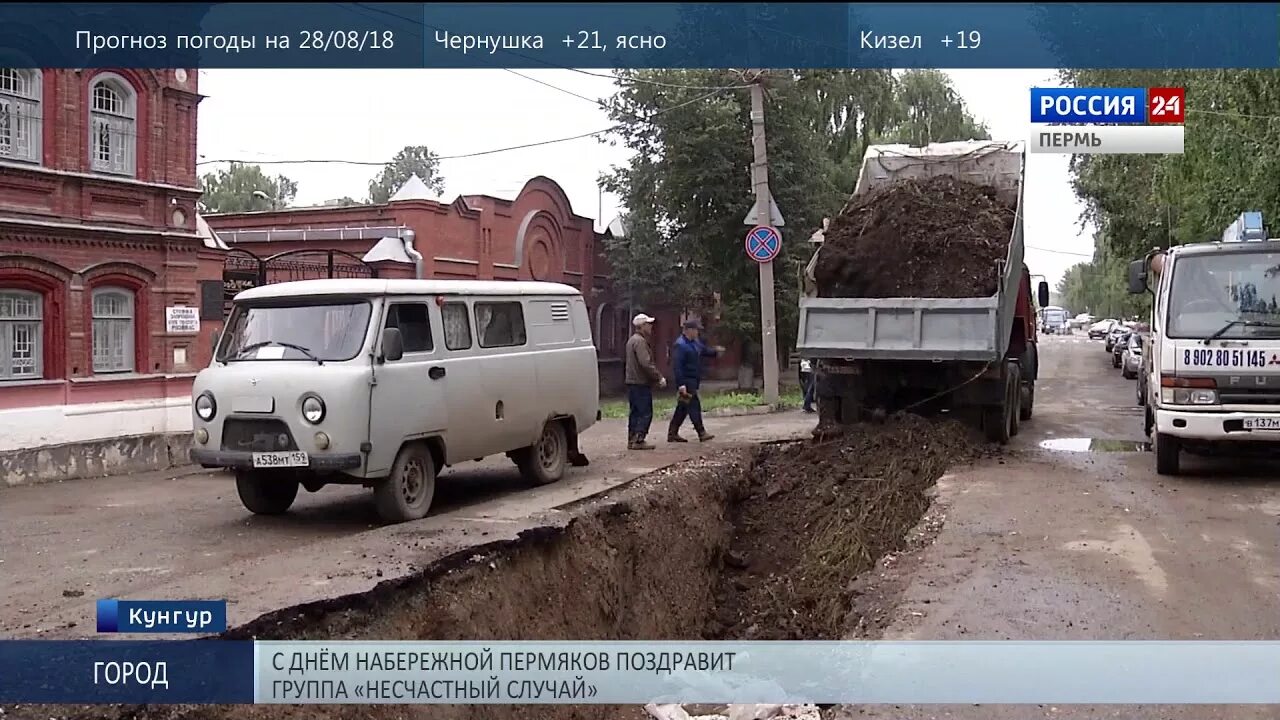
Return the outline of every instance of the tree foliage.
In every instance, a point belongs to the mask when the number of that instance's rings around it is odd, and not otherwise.
[[[1149,305],[1148,298],[1126,295],[1125,263],[1155,248],[1218,239],[1229,224],[1243,211],[1260,210],[1266,219],[1280,218],[1280,154],[1274,149],[1280,146],[1280,75],[1268,70],[1077,70],[1063,73],[1064,81],[1082,87],[1183,87],[1186,91],[1185,146],[1182,155],[1087,155],[1074,157],[1071,168],[1075,190],[1085,204],[1085,219],[1095,227],[1095,258],[1078,276],[1077,302],[1106,309],[1103,314],[1130,314]]]
[[[971,116],[945,74],[939,70],[911,70],[904,73],[895,84],[894,103],[890,106],[892,125],[886,136],[886,141],[921,146],[934,142],[991,139],[986,125],[977,121]]]
[[[440,172],[440,159],[425,146],[406,146],[392,158],[369,184],[369,200],[373,203],[385,203],[414,173],[425,182],[426,186],[438,194],[444,192],[444,179]]]
[[[621,89],[609,102],[610,117],[619,124],[611,139],[635,152],[630,162],[603,177],[606,188],[620,197],[626,209],[627,237],[612,239],[606,248],[620,289],[635,308],[672,304],[696,312],[718,312],[717,330],[753,344],[760,336],[759,266],[744,255],[745,217],[754,203],[751,104],[744,73],[728,70],[628,70],[619,73]],[[975,138],[981,126],[970,117],[943,74],[908,72],[900,80],[884,70],[771,70],[764,79],[770,188],[786,221],[781,255],[774,261],[779,348],[792,346],[797,320],[799,274],[812,251],[806,240],[822,221],[840,209],[854,186],[866,144],[886,138],[939,141]]]
[[[232,162],[227,168],[200,176],[200,185],[203,193],[200,203],[203,213],[230,213],[281,209],[288,206],[296,196],[298,187],[296,182],[283,175],[267,176],[260,166]]]

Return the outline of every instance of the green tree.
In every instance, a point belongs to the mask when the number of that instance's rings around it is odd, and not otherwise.
[[[415,173],[430,189],[439,194],[444,191],[444,179],[440,172],[440,159],[425,146],[406,146],[392,158],[369,184],[369,200],[373,203],[385,203]]]
[[[752,344],[760,336],[758,266],[744,255],[742,243],[747,228],[742,221],[754,202],[750,171],[753,159],[749,92],[740,88],[711,94],[704,88],[742,85],[742,77],[727,70],[622,71],[622,89],[610,102],[611,119],[620,124],[613,137],[636,153],[628,166],[617,168],[603,179],[608,190],[619,195],[628,211],[630,239],[607,248],[624,290],[636,304],[674,304],[705,313],[720,297],[718,331]],[[849,189],[836,185],[834,102],[830,96],[831,74],[771,71],[767,80],[766,109],[771,188],[786,221],[782,255],[774,262],[780,348],[790,347],[796,320],[798,263],[808,260],[807,235],[841,205]],[[857,127],[857,117],[838,128]]]
[[[885,135],[889,142],[903,143],[920,147],[930,143],[962,140],[991,139],[988,129],[970,114],[945,73],[939,70],[908,70],[897,79],[894,88],[894,102],[890,107],[888,120],[893,124]]]
[[[1076,293],[1099,306],[1095,314],[1142,314],[1149,305],[1149,295],[1131,296],[1125,292],[1127,262],[1143,257],[1150,249],[1219,239],[1225,227],[1243,211],[1258,210],[1273,224],[1280,215],[1280,152],[1280,125],[1273,120],[1280,115],[1280,77],[1273,72],[1252,70],[1074,70],[1061,73],[1065,83],[1083,87],[1183,87],[1186,93],[1185,144],[1181,155],[1084,155],[1073,157],[1071,169],[1075,191],[1085,204],[1084,219],[1097,228],[1095,259],[1072,282]]]
[[[230,213],[281,209],[288,206],[297,195],[297,183],[283,175],[267,176],[260,166],[232,162],[227,168],[201,176],[200,185],[203,193],[200,203],[203,213]]]

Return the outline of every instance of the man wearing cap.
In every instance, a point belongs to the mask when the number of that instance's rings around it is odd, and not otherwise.
[[[629,409],[628,426],[628,450],[651,450],[655,447],[645,440],[651,425],[653,414],[653,387],[666,388],[666,380],[657,367],[651,343],[654,318],[640,312],[633,320],[634,333],[628,340],[625,350],[625,380],[628,390]]]
[[[674,345],[673,360],[675,381],[678,388],[677,405],[668,429],[668,442],[679,443],[687,442],[678,433],[686,417],[690,419],[700,441],[709,441],[714,437],[705,430],[698,393],[702,371],[702,361],[704,357],[715,357],[723,351],[723,347],[709,348],[698,339],[702,327],[699,321],[691,320],[684,323],[683,333]]]

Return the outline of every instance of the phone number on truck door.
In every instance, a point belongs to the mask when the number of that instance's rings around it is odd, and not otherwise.
[[[1188,366],[1209,367],[1265,367],[1271,364],[1280,364],[1280,357],[1273,356],[1269,359],[1266,351],[1261,350],[1197,349],[1185,349],[1183,353],[1183,364]]]

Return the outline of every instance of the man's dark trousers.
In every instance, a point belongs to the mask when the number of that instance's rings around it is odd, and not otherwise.
[[[628,385],[629,414],[628,421],[628,427],[629,435],[633,437],[637,435],[644,436],[649,432],[653,416],[653,400],[652,387],[645,385]]]
[[[677,403],[669,428],[669,435],[675,435],[683,424],[686,417],[690,419],[695,430],[701,437],[705,432],[699,394],[695,389],[687,401]]]

